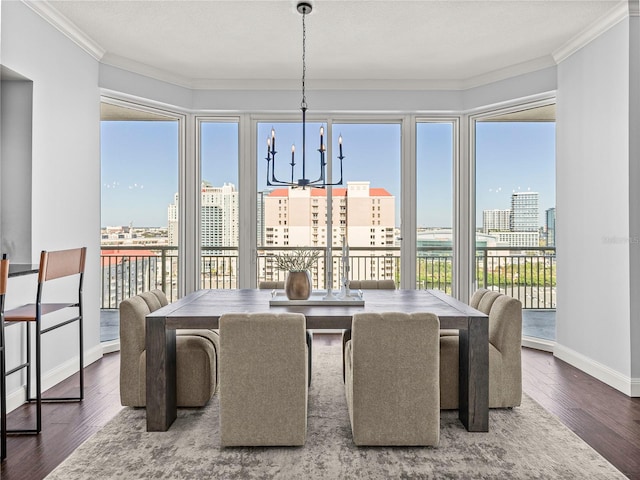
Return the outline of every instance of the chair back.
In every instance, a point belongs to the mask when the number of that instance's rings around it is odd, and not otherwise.
[[[347,400],[351,406],[350,411],[354,442],[359,445],[436,445],[439,440],[440,389],[439,384],[439,318],[433,313],[412,313],[389,312],[385,313],[357,313],[353,315],[351,344],[346,355],[351,355],[352,368],[347,370]]]
[[[478,305],[477,310],[478,310],[487,315],[490,313],[492,306],[496,299],[502,295],[500,292],[494,291],[487,291],[482,297]]]
[[[365,290],[370,289],[396,289],[395,281],[391,279],[387,279],[385,280],[351,280],[349,283],[350,289],[354,290],[361,289]]]
[[[55,251],[42,251],[40,259],[39,279],[39,283],[76,274],[83,274],[85,269],[86,247],[72,249]]]
[[[478,309],[480,302],[485,294],[489,292],[489,290],[484,288],[483,288],[476,290],[476,291],[473,295],[469,303],[470,306],[475,309]]]
[[[0,296],[4,297],[5,294],[7,289],[8,279],[9,266],[10,260],[6,259],[6,255],[3,255],[3,257],[0,261]],[[2,298],[2,303],[3,301],[4,298]]]
[[[258,287],[260,289],[267,289],[271,290],[276,289],[283,289],[285,288],[284,281],[260,281]]]
[[[252,314],[225,314],[220,317],[220,429],[222,446],[287,445],[303,445],[306,434],[307,398],[307,370],[306,323],[304,315],[297,313],[256,313]]]

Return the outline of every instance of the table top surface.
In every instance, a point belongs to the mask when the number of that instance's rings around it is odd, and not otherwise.
[[[25,275],[33,274],[37,274],[39,269],[39,264],[25,264],[9,263],[9,277],[15,277]]]
[[[226,313],[257,313],[261,312],[282,313],[286,312],[303,313],[307,319],[307,328],[349,328],[353,314],[361,312],[428,312],[436,314],[440,319],[442,328],[467,328],[470,319],[487,319],[486,315],[442,292],[434,290],[363,290],[364,306],[334,305],[316,305],[270,306],[268,301],[273,297],[270,290],[249,289],[231,290],[211,290],[196,291],[148,315],[148,319],[164,319],[167,328],[216,328],[220,316]]]

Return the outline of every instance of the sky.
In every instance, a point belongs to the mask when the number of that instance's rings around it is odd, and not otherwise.
[[[120,122],[104,121],[101,125],[102,199],[102,226],[128,225],[165,227],[167,223],[167,209],[178,187],[178,122]],[[555,124],[550,122],[478,122],[476,133],[476,221],[479,228],[482,224],[482,209],[510,209],[511,193],[518,191],[531,191],[540,193],[540,226],[544,225],[544,211],[555,206]],[[371,187],[383,187],[396,197],[396,225],[400,226],[400,188],[401,129],[399,124],[333,124],[334,181],[339,178],[338,135],[343,135],[343,183],[350,181],[371,181]],[[417,227],[452,227],[452,181],[453,132],[451,123],[419,123],[417,129]],[[202,178],[215,186],[228,182],[238,186],[238,136],[236,123],[203,123],[201,139],[202,165]],[[296,165],[295,180],[301,177],[302,130],[300,124],[264,122],[258,124],[257,145],[258,190],[266,190],[266,140],[273,126],[276,132],[277,168],[276,175],[283,180],[290,180],[291,143],[296,145]],[[319,123],[308,122],[306,137],[306,178],[315,179],[319,174]]]

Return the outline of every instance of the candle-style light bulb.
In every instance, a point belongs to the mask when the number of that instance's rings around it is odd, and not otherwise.
[[[291,156],[292,164],[294,163],[295,147],[294,143],[293,145],[292,143],[291,152]]]
[[[275,130],[272,126],[271,134],[272,144],[272,150],[275,150]]]
[[[320,128],[320,149],[323,150],[323,142],[324,128],[322,125]]]
[[[341,158],[343,156],[342,145],[342,137],[340,133],[339,138],[339,154]]]
[[[271,157],[270,156],[271,137],[270,139],[270,137],[267,137],[267,158]]]

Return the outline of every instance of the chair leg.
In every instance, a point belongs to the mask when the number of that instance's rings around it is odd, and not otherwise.
[[[79,398],[82,401],[84,397],[84,358],[83,351],[84,353],[83,342],[83,317],[80,313],[79,324],[79,387],[80,391]]]
[[[344,383],[346,379],[345,374],[345,350],[346,344],[351,338],[351,329],[347,329],[343,332],[342,339],[342,369],[343,383]]]
[[[37,413],[36,430],[37,434],[41,432],[42,424],[42,386],[41,384],[42,380],[41,357],[41,325],[39,319],[36,323],[36,409]]]
[[[7,434],[6,413],[6,383],[5,374],[6,368],[5,361],[4,338],[3,325],[0,325],[0,346],[2,349],[0,352],[0,427],[0,461],[4,460],[7,455],[7,442],[6,438]]]
[[[308,384],[309,388],[311,385],[312,363],[312,336],[311,334],[307,329],[306,334],[306,340],[308,348],[308,352],[309,356],[308,361]]]

